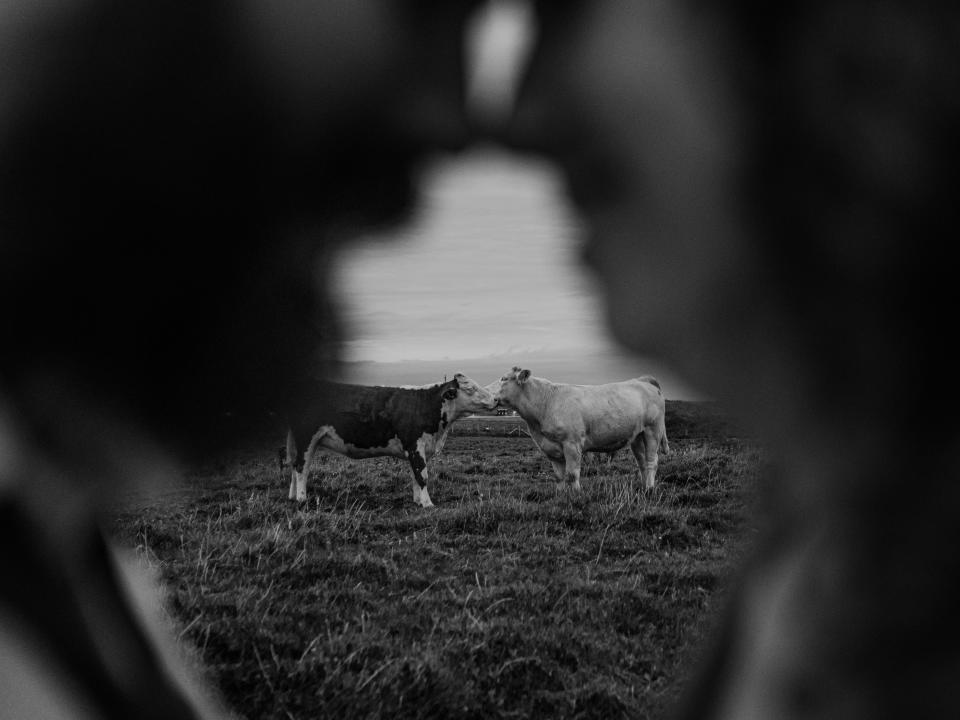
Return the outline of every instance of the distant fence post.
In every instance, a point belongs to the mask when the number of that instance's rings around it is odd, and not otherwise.
[[[453,433],[453,435],[491,437],[517,437],[523,435],[529,436],[526,424],[517,416],[470,415],[458,421]]]

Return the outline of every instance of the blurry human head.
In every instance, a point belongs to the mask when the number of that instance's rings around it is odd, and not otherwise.
[[[685,339],[710,305],[710,289],[733,272],[739,248],[731,185],[736,141],[727,79],[717,61],[725,47],[722,31],[705,19],[689,14],[678,3],[601,0],[597,2],[537,3],[538,41],[505,137],[518,148],[541,153],[555,160],[565,174],[570,195],[586,222],[584,257],[595,270],[607,300],[607,315],[614,334],[625,344],[646,353],[665,354],[686,366]]]
[[[791,3],[635,3],[628,0],[538,1],[539,39],[507,138],[516,145],[557,159],[590,229],[586,252],[606,297],[610,326],[622,343],[647,355],[662,355],[735,412],[764,442],[775,468],[763,484],[767,531],[728,613],[707,683],[694,694],[691,718],[893,717],[918,711],[949,717],[960,707],[952,670],[953,636],[945,632],[958,600],[943,579],[960,577],[956,523],[956,422],[939,311],[956,305],[948,253],[955,233],[960,69],[956,61],[960,13],[954,6],[846,1]]]
[[[297,385],[329,370],[338,332],[324,282],[325,256],[335,237],[365,226],[400,220],[411,210],[416,165],[434,151],[460,149],[468,138],[463,106],[462,29],[475,0],[383,3],[377,0],[167,3],[90,0],[77,3],[6,3],[0,11],[0,216],[0,323],[4,337],[0,381],[29,408],[75,402],[98,404],[136,417],[164,438],[201,446],[218,418],[278,409]]]
[[[661,356],[774,435],[788,433],[796,422],[807,422],[808,399],[820,395],[839,406],[896,372],[922,372],[917,355],[936,356],[929,347],[911,356],[888,351],[893,321],[912,344],[928,345],[930,336],[905,310],[912,305],[943,306],[942,283],[923,283],[943,249],[931,224],[947,207],[943,192],[953,172],[939,118],[957,116],[949,90],[954,64],[947,62],[954,23],[922,9],[910,10],[893,3],[823,2],[771,7],[756,3],[636,2],[629,0],[537,2],[538,38],[506,137],[515,147],[552,157],[565,173],[571,197],[586,222],[584,252],[604,295],[609,323],[619,341],[647,356]]]

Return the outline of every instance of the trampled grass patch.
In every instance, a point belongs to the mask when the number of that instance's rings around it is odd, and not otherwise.
[[[763,460],[756,447],[724,435],[706,436],[680,432],[660,464],[660,483],[653,492],[642,491],[630,452],[587,460],[578,496],[556,486],[550,467],[526,436],[454,436],[431,466],[431,494],[438,507],[426,511],[412,504],[409,468],[393,458],[355,461],[328,455],[313,469],[308,502],[300,507],[286,500],[287,480],[277,472],[273,438],[264,447],[196,469],[189,479],[194,490],[154,505],[135,504],[117,513],[116,537],[137,549],[158,571],[166,586],[169,609],[185,640],[196,647],[212,681],[236,714],[249,718],[384,717],[656,717],[678,693],[749,534],[750,492]],[[696,426],[692,408],[684,406],[686,429]]]

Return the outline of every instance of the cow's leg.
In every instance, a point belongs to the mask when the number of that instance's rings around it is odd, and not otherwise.
[[[555,460],[548,456],[548,458],[553,468],[553,470],[557,479],[556,490],[558,494],[564,490],[565,486],[566,465],[564,460]]]
[[[307,461],[301,461],[298,466],[294,466],[291,472],[291,483],[289,493],[289,499],[299,502],[306,502],[306,497],[307,477],[309,465]]]
[[[565,479],[568,486],[577,491],[581,490],[580,480],[579,482],[582,458],[582,451],[578,444],[572,443],[564,443],[563,448],[565,463]]]
[[[427,479],[428,475],[426,467],[426,459],[420,450],[411,450],[407,453],[414,477],[412,483],[414,503],[425,508],[434,507],[427,488]]]
[[[298,465],[303,460],[298,455],[297,446],[292,429],[288,429],[286,441],[286,461],[290,468],[291,472],[291,481],[288,493],[288,499],[295,500],[297,496],[297,489],[299,473],[297,469]]]
[[[292,473],[290,492],[290,498],[300,502],[306,501],[307,479],[315,451],[321,447],[331,447],[326,439],[330,433],[335,433],[331,427],[323,426],[304,444],[306,448],[303,454],[299,452],[300,443],[296,442],[295,438],[288,434],[288,454],[292,454],[293,460],[291,461]]]
[[[296,502],[305,502],[307,498],[307,483],[309,471],[312,463],[313,454],[317,447],[318,443],[315,438],[308,447],[307,451],[303,455],[296,476]]]
[[[656,474],[658,466],[658,454],[662,438],[665,438],[665,434],[662,436],[660,426],[650,428],[646,428],[643,433],[645,449],[646,449],[646,470],[645,487],[648,489],[654,489],[656,482]]]
[[[565,461],[561,460],[555,460],[548,458],[550,461],[557,479],[562,482],[565,478],[566,468]]]
[[[288,454],[292,449],[294,457],[291,463],[292,473],[289,495],[290,499],[300,502],[305,502],[307,498],[307,479],[313,456],[325,433],[321,430],[308,441],[305,452],[299,452],[298,444],[291,440],[288,434]]]
[[[420,489],[420,503],[423,508],[434,507],[427,488],[428,475],[428,471],[426,467],[424,467],[421,472],[423,480],[423,484]]]
[[[658,452],[661,441],[661,434],[659,426],[647,427],[638,435],[631,444],[631,448],[638,463],[640,476],[643,482],[645,489],[649,490],[655,487],[658,462]]]
[[[291,466],[291,482],[288,495],[289,499],[299,502],[304,502],[306,498],[307,475],[309,467],[310,457],[309,453],[305,455],[298,455],[296,459]]]
[[[637,471],[637,476],[645,487],[646,451],[644,437],[641,431],[630,443],[630,449],[636,460],[638,466]],[[631,486],[631,492],[634,490]]]
[[[537,434],[532,436],[536,445],[550,462],[553,468],[557,480],[563,483],[566,473],[566,464],[562,446],[547,439],[542,436]]]
[[[291,466],[291,480],[289,489],[288,494],[288,499],[292,500],[296,500],[296,493],[298,476],[298,472]]]

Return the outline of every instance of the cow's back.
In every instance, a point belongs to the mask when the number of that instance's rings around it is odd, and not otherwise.
[[[654,419],[661,413],[664,405],[663,397],[658,384],[654,384],[651,378],[637,378],[624,381],[597,385],[557,385],[558,391],[550,403],[556,408],[578,407],[586,416],[612,409],[637,414]]]
[[[586,450],[599,450],[616,449],[622,447],[640,432],[645,426],[657,423],[664,413],[664,406],[662,394],[657,386],[644,379],[632,379],[626,381],[597,385],[569,385],[555,384],[542,422],[545,432],[550,433],[555,430],[553,426],[572,434],[583,434]]]
[[[394,388],[367,387],[332,383],[321,383],[301,409],[294,412],[291,423],[298,447],[305,448],[307,440],[322,428],[333,428],[337,435],[346,442],[363,447],[386,447],[395,433],[387,409]]]
[[[405,449],[413,448],[424,433],[436,433],[441,423],[441,396],[445,385],[414,389],[390,387],[352,385],[326,382],[319,385],[316,393],[294,423],[298,447],[303,442],[302,438],[309,437],[323,427],[333,428],[339,438],[345,442],[360,448],[387,448],[391,440],[398,439]]]

